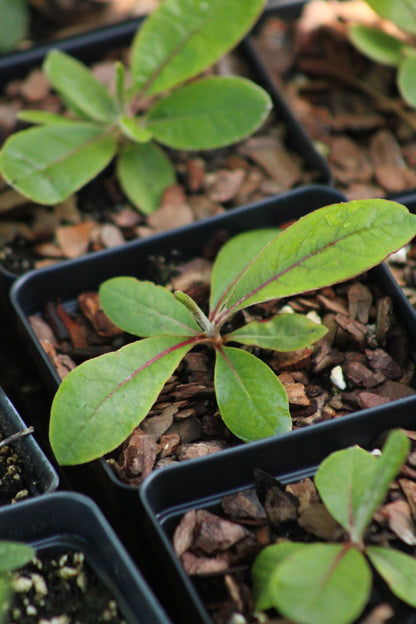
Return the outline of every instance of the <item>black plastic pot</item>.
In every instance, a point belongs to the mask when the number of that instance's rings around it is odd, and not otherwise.
[[[402,400],[397,406],[387,405],[377,410],[370,410],[328,423],[325,427],[317,426],[301,430],[272,439],[253,443],[198,460],[194,460],[163,470],[157,471],[148,477],[140,491],[140,498],[147,514],[147,528],[161,565],[168,570],[172,593],[183,595],[183,621],[191,621],[195,624],[211,624],[211,620],[193,583],[184,570],[171,545],[173,532],[183,514],[192,509],[206,509],[218,514],[222,497],[228,494],[254,487],[254,470],[260,469],[277,478],[284,483],[292,482],[313,475],[321,461],[331,452],[356,444],[368,449],[379,434],[390,429],[400,427],[414,430],[416,426],[416,415],[414,398]]]
[[[8,81],[24,75],[31,69],[40,65],[45,56],[50,49],[58,48],[78,58],[84,62],[93,62],[98,60],[112,48],[129,45],[142,19],[134,19],[88,33],[15,54],[0,58],[0,84],[6,85]],[[291,112],[284,99],[262,70],[261,66],[252,55],[252,48],[245,39],[239,46],[239,50],[254,75],[253,79],[266,89],[270,89],[275,111],[279,119],[283,121],[286,127],[285,140],[292,150],[299,155],[309,168],[317,172],[316,182],[320,184],[329,184],[331,180],[330,170],[325,160],[319,153]],[[3,306],[7,306],[7,293],[12,283],[17,276],[0,262],[0,306],[2,291],[4,300]]]
[[[265,84],[271,94],[274,90],[279,91],[279,96],[281,100],[285,100],[285,96],[279,88],[268,66],[266,61],[257,49],[253,40],[260,27],[268,18],[275,17],[286,22],[290,22],[296,20],[301,14],[303,8],[307,3],[308,0],[271,0],[266,7],[261,17],[253,29],[251,34],[248,38],[247,44],[249,48],[258,71],[265,75]],[[385,198],[400,201],[403,194],[414,193],[416,189],[403,190],[405,191],[386,193]],[[298,121],[304,134],[308,137],[308,133],[302,124]],[[330,175],[331,183],[335,184],[330,166],[326,163],[330,170]],[[285,106],[291,109],[290,105],[286,102]],[[308,140],[312,141],[310,136]]]
[[[24,486],[28,491],[28,497],[34,497],[52,492],[57,489],[59,482],[58,475],[44,453],[39,446],[33,434],[29,434],[21,437],[11,443],[22,461],[22,468],[24,480]],[[21,418],[13,405],[2,389],[0,387],[0,428],[3,438],[9,437],[26,429],[26,425]],[[0,508],[8,507],[11,505],[6,505]]]
[[[128,624],[169,624],[170,620],[159,604],[139,571],[133,563],[117,536],[96,505],[88,498],[74,493],[56,493],[0,511],[0,539],[21,541],[31,544],[38,553],[61,553],[68,549],[83,552],[87,561],[98,576],[114,595]]]

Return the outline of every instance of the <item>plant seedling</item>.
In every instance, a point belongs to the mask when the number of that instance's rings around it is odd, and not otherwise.
[[[32,547],[23,543],[8,541],[0,541],[0,624],[6,624],[7,612],[12,591],[10,580],[10,572],[24,565],[32,560],[35,553]]]
[[[131,202],[144,213],[149,214],[158,207],[164,190],[175,182],[175,170],[167,154],[160,146],[183,150],[208,150],[235,143],[252,134],[264,121],[272,106],[270,97],[263,89],[248,79],[237,77],[213,76],[193,78],[211,66],[238,43],[251,27],[262,10],[266,0],[164,0],[138,30],[132,43],[129,72],[120,62],[115,65],[115,94],[110,93],[81,62],[58,50],[50,51],[44,62],[43,69],[50,82],[67,106],[70,116],[31,110],[20,112],[19,119],[40,125],[13,134],[5,143],[0,153],[0,170],[5,180],[22,194],[35,202],[48,205],[63,201],[95,177],[117,156],[116,171],[122,189]],[[149,110],[143,112],[145,99],[151,102]]]
[[[416,217],[400,204],[386,200],[374,199],[334,204],[312,212],[281,232],[269,229],[246,232],[232,239],[220,250],[213,267],[209,311],[207,316],[188,295],[130,277],[114,277],[102,284],[99,293],[102,307],[111,320],[121,329],[143,338],[114,352],[86,361],[74,369],[62,382],[52,404],[49,436],[53,450],[60,464],[83,463],[101,456],[120,445],[148,413],[166,382],[190,349],[203,344],[211,346],[216,354],[214,382],[218,406],[225,424],[241,440],[250,441],[287,432],[292,428],[287,395],[282,384],[270,367],[251,353],[249,346],[280,351],[290,351],[304,348],[322,337],[327,329],[299,314],[278,314],[262,322],[250,322],[235,329],[229,323],[238,312],[252,305],[313,290],[348,279],[370,268],[407,243],[416,233]],[[237,348],[229,343],[240,343],[245,348]]]
[[[394,594],[407,604],[416,607],[416,558],[388,547],[365,545],[365,534],[374,513],[383,501],[393,480],[397,475],[410,449],[409,440],[403,431],[397,429],[389,435],[379,459],[357,446],[333,453],[322,462],[315,476],[315,483],[322,500],[329,512],[346,531],[346,540],[341,543],[319,543],[283,542],[266,547],[257,557],[252,568],[256,610],[261,611],[275,608],[285,617],[297,624],[347,624],[354,621],[361,613],[367,602],[371,591],[372,573],[369,562],[381,576]]]
[[[393,30],[388,32],[380,27],[372,27],[361,24],[351,24],[349,31],[350,39],[354,46],[364,54],[379,63],[397,68],[397,85],[404,100],[413,107],[416,107],[416,48],[414,38],[416,34],[416,6],[414,2],[407,0],[365,0],[370,7],[382,18],[395,25],[397,34]]]

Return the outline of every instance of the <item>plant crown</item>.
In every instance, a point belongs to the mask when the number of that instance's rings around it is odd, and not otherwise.
[[[416,26],[416,4],[411,0],[365,0],[370,7],[382,18],[391,22],[396,28],[396,33],[390,29],[388,33],[382,26],[369,26],[357,23],[350,26],[349,31],[350,39],[354,46],[364,54],[379,63],[392,66],[397,68],[397,85],[404,100],[413,107],[416,107],[416,48],[415,44]]]
[[[250,231],[230,239],[219,252],[213,267],[208,316],[204,313],[188,295],[130,277],[118,277],[107,280],[100,287],[99,294],[103,310],[118,327],[142,338],[114,352],[86,361],[70,372],[58,389],[52,405],[49,436],[54,453],[61,464],[78,464],[97,458],[119,446],[147,415],[166,382],[189,350],[198,345],[206,344],[214,348],[216,357],[214,383],[218,406],[225,424],[241,440],[250,441],[287,432],[291,429],[288,399],[282,384],[271,368],[250,352],[250,346],[286,352],[301,349],[320,339],[327,332],[326,328],[299,314],[278,314],[262,322],[253,321],[232,330],[228,322],[238,312],[252,305],[318,289],[350,278],[378,264],[416,235],[416,217],[400,204],[386,200],[374,199],[333,204],[307,214],[282,232],[272,229]],[[239,343],[244,348],[236,348],[232,343]]]
[[[53,49],[46,58],[42,67],[50,82],[67,106],[70,116],[32,110],[21,111],[19,119],[40,125],[13,134],[5,143],[0,153],[0,170],[5,180],[22,194],[35,202],[48,205],[61,202],[98,175],[117,156],[116,171],[121,186],[131,203],[148,215],[159,206],[164,190],[175,182],[175,172],[172,162],[160,145],[181,150],[208,150],[235,143],[252,134],[266,118],[272,106],[270,97],[262,88],[246,78],[227,76],[207,76],[184,83],[210,67],[238,43],[249,30],[263,9],[264,0],[164,0],[138,30],[132,43],[129,73],[120,62],[115,65],[115,94],[110,92],[85,65],[61,51]],[[148,112],[142,112],[145,97],[151,103]]]
[[[0,541],[0,624],[4,624],[8,621],[7,616],[7,612],[12,591],[9,572],[18,568],[24,565],[33,559],[35,553],[32,547],[24,543],[8,541]]]
[[[389,586],[390,590],[409,605],[416,608],[416,558],[388,547],[368,545],[364,544],[365,534],[375,512],[384,500],[390,485],[397,475],[410,449],[409,439],[401,429],[390,433],[379,458],[357,446],[332,453],[321,464],[315,476],[315,483],[322,500],[330,514],[345,530],[345,540],[341,543],[307,543],[283,541],[264,548],[257,557],[252,567],[253,587],[256,603],[256,610],[263,611],[274,607],[285,617],[297,624],[348,624],[356,620],[365,607],[371,592],[372,572],[369,562]]]

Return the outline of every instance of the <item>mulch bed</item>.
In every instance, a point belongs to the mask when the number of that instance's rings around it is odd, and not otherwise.
[[[250,570],[255,557],[266,546],[281,540],[338,542],[343,540],[344,530],[329,514],[322,503],[311,477],[286,485],[258,470],[255,475],[256,488],[225,496],[215,508],[190,510],[181,519],[173,534],[173,546],[186,572],[191,576],[196,588],[215,624],[226,624],[230,622],[289,624],[288,620],[278,617],[277,612],[270,612],[266,621],[254,615]],[[409,430],[408,435],[412,443],[412,449],[398,478],[392,485],[387,499],[376,513],[367,533],[367,543],[393,547],[412,555],[416,541],[416,432]],[[357,623],[362,624],[412,624],[416,612],[396,598],[382,581],[375,579],[369,603]],[[374,449],[383,445],[378,441]]]
[[[281,353],[253,348],[253,352],[260,357],[276,372],[288,393],[294,429],[337,418],[364,408],[376,407],[397,399],[414,394],[414,365],[409,356],[409,342],[402,326],[396,321],[390,298],[383,296],[364,274],[357,279],[307,295],[251,307],[235,318],[235,323],[266,318],[288,305],[295,311],[307,314],[326,325],[329,330],[327,335],[312,347],[289,353]],[[165,386],[147,417],[109,462],[120,479],[134,486],[139,485],[153,469],[176,462],[206,455],[240,443],[223,424],[216,402],[213,385],[214,354],[208,347],[200,346],[189,353]],[[30,317],[33,328],[61,378],[82,361],[117,348],[134,338],[116,329],[104,315],[95,292],[80,293],[77,309],[68,309],[59,302],[48,302],[43,311],[43,316]],[[192,296],[203,309],[207,307],[212,259],[210,255],[177,266],[169,278],[165,276],[173,267],[162,264],[163,282]],[[160,270],[160,262],[154,262],[151,279],[155,280],[154,270]]]
[[[12,574],[12,585],[15,593],[9,612],[9,623],[14,624],[37,624],[41,622],[57,624],[96,624],[100,623],[125,624],[126,620],[120,614],[117,603],[108,587],[101,581],[86,560],[84,553],[72,551],[61,552],[55,555],[40,554],[30,563]]]
[[[143,215],[129,203],[118,185],[112,165],[102,174],[65,202],[52,207],[38,206],[4,185],[0,192],[0,261],[4,268],[16,274],[55,263],[65,259],[78,257],[89,252],[121,245],[127,241],[178,227],[209,216],[277,194],[318,179],[319,173],[308,168],[299,155],[285,145],[285,127],[272,113],[259,131],[248,139],[234,146],[206,152],[187,152],[168,150],[176,168],[178,184],[166,190],[160,208],[150,216]],[[62,106],[40,69],[34,69],[26,78],[8,83],[0,99],[0,142],[24,125],[16,121],[16,113],[22,109],[42,109],[54,112],[62,112]],[[217,63],[215,71],[221,75],[236,74],[252,77],[241,56],[230,54]],[[93,66],[95,75],[109,86],[114,84],[114,57],[126,59],[128,52],[118,50],[107,59]]]
[[[416,113],[402,101],[395,85],[395,70],[370,61],[354,49],[347,40],[347,24],[357,21],[368,23],[374,20],[366,3],[355,0],[330,3],[319,0],[308,1],[300,18],[287,21],[279,18],[277,11],[265,21],[255,38],[255,43],[275,81],[286,97],[292,108],[321,152],[327,156],[337,187],[350,199],[370,197],[382,197],[416,187]]]

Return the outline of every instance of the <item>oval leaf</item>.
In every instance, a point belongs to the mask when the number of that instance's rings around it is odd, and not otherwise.
[[[366,547],[366,553],[373,565],[389,586],[393,593],[406,603],[416,608],[416,594],[415,590],[416,568],[416,559],[413,557],[404,553],[387,548],[372,546]]]
[[[292,554],[277,567],[270,580],[269,593],[273,595],[275,608],[287,618],[299,624],[348,624],[354,621],[361,613],[368,599],[371,586],[371,571],[362,553],[354,548],[347,549],[345,545],[329,544],[310,544],[308,548]]]
[[[140,143],[145,143],[149,141],[153,136],[150,130],[140,125],[140,120],[137,118],[133,118],[126,116],[121,116],[118,122],[121,129],[124,135],[134,141]]]
[[[0,541],[0,574],[14,570],[24,565],[32,560],[35,554],[34,549],[30,546],[21,542],[5,541]]]
[[[141,281],[131,277],[118,277],[105,281],[99,288],[100,301],[105,312],[115,325],[128,332],[141,337],[146,337],[158,335],[190,336],[199,334],[201,331],[191,312],[177,300],[171,292],[165,288],[146,281]]]
[[[9,51],[25,38],[28,29],[29,15],[27,0],[0,0],[0,53]]]
[[[261,250],[282,231],[277,228],[264,228],[251,230],[234,236],[222,246],[215,260],[211,276],[210,319],[214,317],[222,302],[221,298],[224,292],[236,281],[247,265],[247,259],[255,258]]]
[[[349,533],[351,537],[355,534],[357,514],[362,504],[364,504],[367,492],[368,482],[372,481],[377,468],[377,458],[359,447],[351,447],[331,454],[322,462],[315,476],[315,484],[324,503],[330,513],[343,527]],[[356,537],[360,539],[361,535]]]
[[[247,267],[238,281],[227,288],[222,295],[222,305],[228,307],[216,321],[221,324],[236,311],[252,304],[310,291],[348,279],[382,262],[386,257],[406,244],[416,233],[416,216],[409,213],[406,207],[394,202],[380,199],[352,201],[328,206],[314,211],[303,217],[276,237]]]
[[[170,186],[176,183],[175,171],[171,162],[161,149],[153,143],[135,143],[127,147],[117,159],[117,173],[122,189],[131,202],[143,213],[149,215],[159,207],[164,191]]]
[[[102,129],[94,125],[78,123],[46,126],[31,128],[15,134],[6,141],[0,153],[0,169],[7,182],[25,196],[38,203],[48,205],[63,201],[93,178],[109,164],[114,156],[117,146],[113,137],[103,133]]]
[[[289,314],[278,314],[269,320],[261,321],[255,321],[247,324],[227,335],[227,341],[236,341],[248,345],[253,345],[268,349],[284,352],[302,349],[312,344],[324,336],[328,331],[325,326],[317,323],[300,314]]]
[[[64,380],[58,389],[52,404],[49,434],[52,449],[59,463],[65,465],[69,465],[87,462],[97,458],[114,449],[123,442],[138,424],[144,419],[164,385],[188,350],[193,346],[194,340],[180,337],[153,337],[127,345],[116,352],[107,354],[87,361],[76,367]]]
[[[403,42],[392,35],[373,27],[368,27],[361,24],[353,24],[349,30],[349,37],[354,46],[365,55],[376,62],[383,64],[394,66],[398,66],[402,59],[402,54]]]
[[[416,107],[416,86],[415,82],[416,62],[416,56],[411,55],[404,59],[399,68],[398,73],[397,80],[400,92],[401,92],[402,96],[411,106]]]
[[[80,61],[59,50],[52,50],[46,57],[43,65],[43,69],[54,88],[62,95],[67,103],[74,104],[76,108],[93,121],[110,123],[115,120],[117,113],[117,108],[114,100],[104,85],[96,79],[92,72]]]
[[[377,13],[385,19],[393,21],[400,28],[409,33],[416,34],[416,6],[413,0],[366,0],[367,4]]]
[[[172,148],[189,150],[198,149],[211,149],[234,143],[253,133],[265,119],[272,106],[270,97],[261,87],[244,78],[222,77],[211,77],[190,84],[178,89],[156,104],[147,116],[147,126],[152,132],[156,140]]]
[[[193,0],[164,0],[139,30],[133,42],[131,57],[131,68],[134,83],[137,89],[143,89],[149,94],[155,94],[166,90],[201,72],[212,65],[228,51],[232,49],[249,30],[261,12],[265,2],[264,0]]]
[[[238,437],[243,440],[248,441],[260,439],[290,431],[292,424],[289,409],[287,395],[279,379],[267,365],[251,354],[240,349],[224,347],[222,352],[217,350],[214,383],[218,405],[223,419],[228,428]]]
[[[272,576],[273,573],[280,564],[291,555],[303,549],[308,548],[308,544],[297,542],[284,541],[268,546],[262,550],[256,558],[251,569],[251,574],[253,582],[253,594],[256,611],[262,611],[270,609],[274,607]]]

